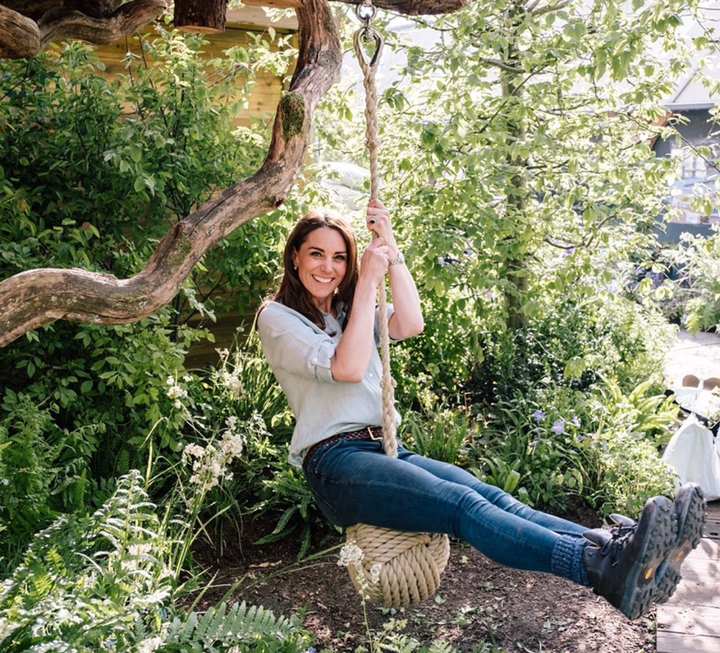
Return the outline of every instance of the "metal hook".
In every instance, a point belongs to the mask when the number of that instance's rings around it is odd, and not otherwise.
[[[359,29],[354,35],[354,42],[356,54],[361,59],[364,64],[370,68],[374,68],[378,64],[384,44],[382,36],[378,31],[371,27]],[[375,46],[374,53],[370,56],[367,50],[361,43],[369,43],[374,40]]]

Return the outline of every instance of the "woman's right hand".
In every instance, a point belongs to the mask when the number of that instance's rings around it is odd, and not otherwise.
[[[364,252],[361,259],[360,268],[360,279],[366,279],[372,283],[373,287],[379,286],[383,279],[388,269],[388,263],[392,253],[391,247],[386,246],[384,238],[378,237],[373,239]]]

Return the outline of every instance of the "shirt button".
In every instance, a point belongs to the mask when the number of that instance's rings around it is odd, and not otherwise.
[[[373,373],[369,373],[369,377],[372,378],[373,378],[374,374],[373,376]]]

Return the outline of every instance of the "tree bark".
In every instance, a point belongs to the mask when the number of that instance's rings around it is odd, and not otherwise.
[[[41,37],[40,30],[35,21],[7,7],[0,5],[0,43],[0,58],[22,59],[32,57],[41,50]]]
[[[0,347],[5,346],[28,331],[58,319],[109,324],[134,322],[151,314],[172,300],[194,265],[209,248],[243,224],[277,207],[284,201],[296,178],[308,148],[311,119],[319,99],[332,85],[340,69],[341,53],[332,15],[326,0],[306,0],[298,10],[300,50],[296,69],[288,91],[282,97],[278,107],[267,157],[261,168],[253,175],[226,189],[172,228],[161,241],[145,267],[134,277],[122,281],[111,275],[76,269],[40,269],[23,272],[0,282]]]
[[[32,3],[20,1],[6,0],[4,4],[0,4],[0,58],[29,58],[35,56],[50,42],[71,38],[98,44],[107,44],[136,31],[159,16],[167,7],[167,0],[137,0],[118,6],[117,0],[107,0],[93,3],[88,0],[46,0],[37,4],[42,8],[42,12]]]
[[[135,0],[122,5],[111,14],[100,18],[88,15],[76,10],[57,9],[46,12],[37,22],[42,34],[41,40],[43,47],[49,43],[66,39],[77,39],[97,44],[108,44],[136,31],[159,16],[167,7],[166,0]]]
[[[176,28],[185,31],[190,31],[206,33],[215,33],[224,31],[227,9],[227,0],[186,0],[182,2],[175,2],[173,22]]]

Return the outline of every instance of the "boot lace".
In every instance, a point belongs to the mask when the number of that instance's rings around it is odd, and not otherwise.
[[[600,556],[610,556],[611,566],[615,566],[618,561],[619,554],[635,533],[637,525],[631,526],[615,526],[610,529],[612,535],[610,540],[604,543],[600,548]]]

